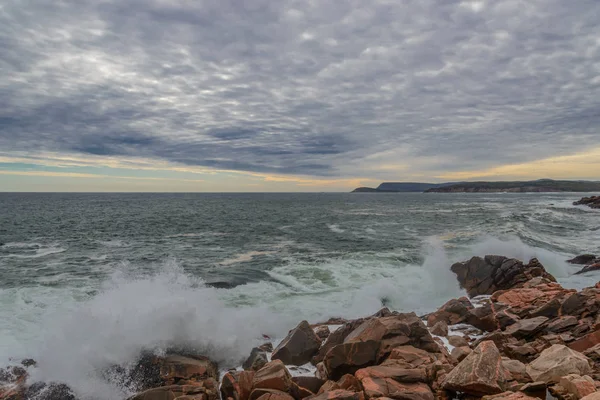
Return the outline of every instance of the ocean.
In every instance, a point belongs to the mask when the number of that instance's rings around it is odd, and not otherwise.
[[[600,274],[572,275],[582,267],[570,265],[565,261],[578,253],[600,253],[600,211],[571,204],[585,194],[563,193],[535,194],[442,194],[431,193],[351,194],[4,194],[0,195],[0,364],[7,364],[28,356],[38,361],[34,379],[66,382],[85,398],[121,399],[125,389],[117,387],[103,373],[110,365],[134,363],[142,350],[161,351],[172,346],[192,347],[216,359],[223,368],[236,366],[265,335],[279,339],[303,318],[315,323],[333,317],[357,317],[372,314],[382,307],[422,314],[437,308],[447,300],[464,294],[449,269],[451,264],[477,255],[496,254],[527,260],[535,256],[565,287],[582,288],[600,280]]]

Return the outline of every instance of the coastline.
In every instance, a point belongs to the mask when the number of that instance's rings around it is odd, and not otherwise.
[[[244,364],[234,370],[220,371],[216,364],[201,354],[173,349],[165,355],[147,354],[131,369],[113,366],[110,371],[132,394],[130,400],[194,399],[273,400],[361,400],[375,398],[414,399],[424,400],[460,398],[511,399],[544,398],[548,392],[555,398],[572,400],[598,395],[600,380],[600,281],[580,291],[563,288],[535,258],[526,263],[498,256],[476,257],[450,267],[468,296],[450,300],[436,311],[424,316],[394,312],[384,308],[374,315],[353,320],[333,319],[312,324],[302,320],[279,344],[265,336],[265,343],[254,350]],[[61,383],[43,384],[29,381],[36,367],[34,360],[25,360],[22,364],[2,371],[0,399],[78,399],[68,386]],[[569,260],[584,265],[597,261],[596,256]]]

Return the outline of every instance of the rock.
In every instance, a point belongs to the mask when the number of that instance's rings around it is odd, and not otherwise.
[[[482,397],[481,400],[539,400],[538,398],[529,396],[521,392],[516,392],[509,391],[494,395],[487,395]]]
[[[488,301],[482,306],[469,310],[469,314],[465,322],[483,331],[491,332],[501,327],[497,318],[497,314],[504,308],[507,308],[499,303],[493,304]]]
[[[579,352],[583,352],[599,344],[600,344],[600,329],[588,334],[582,338],[573,342],[568,345],[568,347],[574,350]]]
[[[448,374],[442,385],[443,389],[455,392],[461,392],[477,396],[482,396],[488,394],[495,394],[504,392],[504,386],[508,373],[502,364],[502,360],[497,347],[492,341],[484,341]]]
[[[327,380],[319,390],[317,393],[317,394],[321,394],[323,393],[341,389],[339,385],[335,381]]]
[[[327,354],[324,360],[324,364],[330,378],[337,379],[348,373],[353,373],[359,369],[376,363],[377,358],[380,345],[379,341],[372,340],[364,341],[344,343],[333,347]]]
[[[340,389],[334,390],[326,392],[306,398],[306,400],[364,400],[364,395],[361,393],[357,393]]]
[[[597,363],[600,362],[600,344],[599,344],[589,348],[583,352],[584,355],[592,360]]]
[[[504,353],[514,359],[516,359],[526,363],[530,361],[534,358],[539,354],[538,350],[530,343],[528,343],[521,345],[516,345],[510,344],[505,346]]]
[[[551,347],[543,351],[540,356],[530,363],[527,367],[527,372],[534,381],[543,381],[547,383],[557,383],[560,377],[570,374],[586,375],[591,373],[590,360],[582,354],[571,349],[563,345],[552,345]]]
[[[582,398],[582,400],[600,400],[600,391],[596,391],[598,392],[593,393]]]
[[[337,386],[341,389],[351,391],[358,392],[362,391],[362,387],[360,383],[360,382],[356,376],[350,374],[346,374],[341,378],[337,381]]]
[[[574,396],[578,400],[586,396],[595,392],[596,390],[593,379],[588,376],[582,376],[574,374],[570,374],[560,378],[559,385],[566,390],[566,392]]]
[[[308,363],[314,355],[318,352],[322,342],[310,326],[307,321],[302,321],[297,327],[290,331],[284,340],[274,350],[271,357],[274,360],[281,360],[284,364],[301,365]]]
[[[23,393],[19,393],[20,397],[15,398],[15,400],[27,399],[44,400],[77,400],[77,399],[71,389],[66,384],[54,383],[47,384],[40,382],[36,382],[25,389]],[[13,400],[9,396],[7,400]],[[3,400],[5,398],[0,396]]]
[[[437,359],[435,355],[426,351],[417,348],[413,346],[407,345],[409,346],[403,346],[397,347],[393,349],[385,363],[391,363],[398,361],[405,363],[411,366],[411,368],[416,368],[427,365],[433,363]]]
[[[584,197],[578,201],[574,202],[573,205],[586,205],[592,208],[600,208],[600,196],[592,196],[590,197]]]
[[[270,342],[266,342],[259,346],[258,345],[258,349],[259,349],[265,352],[269,353],[273,351],[273,344]]]
[[[508,327],[505,332],[513,336],[518,339],[523,339],[528,338],[533,336],[544,328],[545,324],[548,320],[548,318],[543,316],[533,318],[525,319],[521,320],[514,324]]]
[[[248,400],[252,389],[252,385],[255,372],[253,371],[233,371],[225,374],[222,379],[220,391],[223,399],[231,398],[235,400]]]
[[[448,341],[452,346],[457,347],[469,347],[469,343],[468,342],[464,337],[455,335],[452,335],[448,336]]]
[[[520,361],[506,358],[502,358],[502,364],[506,370],[510,373],[511,377],[516,381],[520,383],[528,383],[532,381],[526,369],[526,365]]]
[[[346,323],[335,331],[329,335],[329,336],[321,346],[316,356],[313,358],[312,363],[315,365],[323,361],[327,353],[334,347],[343,343],[347,336],[364,322],[364,319],[358,319]]]
[[[374,318],[366,321],[349,334],[343,342],[347,343],[369,341],[378,341],[380,344],[378,358],[381,360],[387,357],[393,348],[404,345],[412,345],[427,351],[434,352],[440,352],[439,346],[434,340],[422,320],[415,313],[409,313],[401,314],[399,313],[390,317]]]
[[[427,324],[432,327],[437,323],[442,321],[449,325],[454,325],[466,321],[470,311],[474,308],[469,299],[465,297],[462,297],[458,299],[451,299],[443,305],[435,312],[428,315],[427,320]]]
[[[451,355],[453,358],[459,362],[461,361],[469,355],[472,351],[471,347],[465,346],[461,346],[463,347],[456,347],[452,350]]]
[[[541,317],[554,318],[559,316],[561,307],[561,302],[555,298],[550,301],[531,311],[529,315],[532,317]]]
[[[528,394],[532,394],[537,397],[544,399],[546,398],[547,383],[540,381],[536,381],[538,382],[533,382],[525,384],[520,389],[521,392]]]
[[[316,377],[325,381],[329,379],[329,375],[325,366],[324,362],[321,362],[315,365],[316,370],[315,375]]]
[[[266,364],[263,368],[256,372],[253,378],[252,385],[253,389],[269,389],[278,390],[284,392],[290,392],[293,386],[293,382],[289,372],[281,360],[275,360]]]
[[[323,325],[319,326],[314,330],[317,337],[322,340],[326,340],[329,336],[331,333],[329,327],[326,325]]]
[[[457,276],[460,286],[465,289],[470,297],[474,297],[480,295],[490,295],[499,290],[504,290],[518,287],[532,278],[541,276],[555,282],[555,278],[547,272],[537,259],[532,259],[527,265],[518,260],[499,256],[485,256],[484,258],[478,257],[473,257],[469,261],[457,263],[451,266],[451,269]]]
[[[578,324],[577,318],[573,316],[563,316],[553,320],[546,326],[545,330],[548,332],[552,332],[557,333],[562,332]]]
[[[430,332],[435,335],[444,337],[448,335],[448,327],[447,323],[443,321],[440,321],[434,325],[431,329]]]
[[[588,265],[598,261],[596,256],[592,254],[582,254],[584,255],[579,255],[573,258],[574,259],[567,260],[568,263],[580,265]]]
[[[298,376],[296,377],[292,377],[292,381],[297,385],[301,387],[305,388],[313,393],[318,393],[321,388],[325,382],[325,381],[316,377],[308,376]]]
[[[257,371],[266,365],[268,361],[267,357],[267,353],[263,350],[257,347],[253,348],[250,355],[243,364],[242,367],[246,370],[250,370]]]
[[[207,400],[218,400],[218,395],[216,386],[209,388],[197,385],[171,385],[149,389],[130,398],[130,400],[172,400],[181,396],[189,396],[188,399]]]
[[[355,375],[361,382],[366,378],[388,378],[398,382],[404,383],[427,382],[427,376],[425,368],[412,368],[410,369],[385,365],[379,365],[361,369],[356,372]]]
[[[250,400],[294,400],[294,397],[287,393],[277,390],[260,388],[253,390],[249,397]]]

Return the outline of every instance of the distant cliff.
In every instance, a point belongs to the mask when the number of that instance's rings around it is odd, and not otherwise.
[[[561,180],[542,179],[533,181],[514,181],[492,182],[460,182],[434,183],[402,182],[387,182],[380,184],[377,188],[359,187],[352,192],[375,193],[410,192],[464,193],[491,192],[593,192],[600,191],[600,182],[594,181],[577,181]]]

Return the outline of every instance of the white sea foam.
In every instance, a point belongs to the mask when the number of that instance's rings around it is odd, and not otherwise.
[[[223,260],[219,264],[223,266],[228,266],[239,263],[251,261],[255,257],[263,255],[268,255],[274,253],[271,251],[247,251],[249,252],[242,253],[230,258]]]
[[[346,231],[338,226],[340,225],[334,224],[329,224],[327,225],[330,230],[335,233],[343,233]]]

